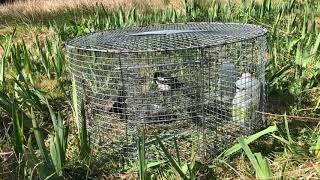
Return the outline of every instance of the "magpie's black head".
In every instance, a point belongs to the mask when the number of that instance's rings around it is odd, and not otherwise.
[[[158,72],[158,71],[154,73],[154,77],[155,79],[161,77],[163,77],[164,79],[165,75],[163,72]]]
[[[167,76],[162,72],[158,72],[158,71],[154,73],[154,82],[156,83],[160,83],[158,82],[162,83],[164,82],[160,81],[160,78],[164,78]]]

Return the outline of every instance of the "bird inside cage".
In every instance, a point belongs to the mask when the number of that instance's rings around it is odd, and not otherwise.
[[[153,75],[153,80],[155,87],[156,85],[156,91],[154,92],[159,92],[160,94],[159,100],[160,100],[159,104],[155,104],[151,107],[163,107],[160,109],[166,109],[158,112],[160,116],[159,117],[161,120],[164,116],[165,118],[165,111],[167,111],[169,105],[172,101],[173,95],[173,91],[176,91],[180,89],[183,85],[183,83],[182,83],[175,78],[170,76],[169,75],[162,72],[156,71]],[[158,109],[160,108],[155,108]],[[160,117],[161,115],[161,119]]]
[[[236,81],[236,92],[234,97],[232,101],[232,113],[233,121],[240,124],[245,125],[243,124],[247,122],[245,121],[250,121],[250,119],[254,120],[256,112],[258,109],[260,98],[260,82],[248,72],[242,74],[240,78]]]
[[[157,86],[159,90],[164,92],[167,91],[171,91],[178,90],[179,88],[183,87],[184,84],[176,79],[176,78],[170,76],[162,72],[158,72],[158,71],[154,73],[154,81]]]
[[[199,112],[200,112],[200,106],[196,106],[195,103],[200,100],[200,94],[199,89],[197,89],[196,85],[191,86],[189,83],[181,81],[176,78],[162,72],[154,72],[154,82],[158,90],[162,93],[163,99],[171,99],[171,103],[167,103],[165,100],[162,105],[166,110],[162,112],[161,119],[170,118],[177,118],[177,114],[182,114],[186,113],[193,122],[198,125],[202,124],[203,119]]]
[[[166,92],[175,91],[180,91],[187,97],[195,99],[200,97],[199,92],[196,91],[198,90],[194,88],[186,83],[181,81],[174,77],[168,76],[170,75],[158,71],[154,73],[154,82],[157,86],[158,90],[164,93]]]
[[[125,87],[120,87],[117,93],[117,96],[116,101],[113,102],[109,110],[109,112],[118,114],[120,115],[120,119],[126,119],[127,117],[125,112],[127,96],[127,91],[123,88]]]

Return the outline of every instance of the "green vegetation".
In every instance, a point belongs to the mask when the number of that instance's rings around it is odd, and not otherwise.
[[[270,0],[263,0],[260,4],[252,0],[243,0],[238,4],[203,1],[185,2],[184,10],[178,12],[173,8],[165,10],[148,9],[143,11],[134,7],[126,12],[121,8],[111,11],[99,4],[90,13],[62,16],[51,16],[43,22],[31,22],[27,19],[16,26],[19,32],[30,27],[47,27],[56,33],[53,37],[37,37],[30,42],[22,40],[16,41],[18,31],[14,30],[0,38],[1,52],[0,61],[0,120],[2,121],[0,145],[0,170],[4,178],[21,179],[38,177],[42,179],[88,179],[111,178],[118,175],[124,178],[137,178],[139,173],[141,179],[205,179],[234,177],[251,178],[255,177],[260,179],[293,177],[320,178],[320,128],[319,124],[320,108],[320,2],[309,0],[291,0],[275,3]],[[253,23],[265,27],[269,30],[268,37],[268,56],[267,73],[269,108],[268,120],[272,126],[254,135],[239,139],[239,143],[224,152],[209,164],[202,164],[195,160],[195,148],[188,149],[192,155],[189,162],[182,162],[179,158],[179,146],[175,144],[177,159],[171,157],[160,137],[154,143],[159,143],[161,149],[167,157],[167,161],[152,162],[148,163],[145,159],[144,139],[142,136],[138,143],[139,165],[135,167],[122,167],[111,158],[102,157],[90,149],[87,139],[86,123],[83,123],[79,135],[75,135],[74,123],[84,119],[84,102],[78,102],[72,79],[69,77],[63,41],[69,38],[91,32],[131,26],[138,26],[159,23],[196,22],[196,21]],[[81,109],[77,109],[76,104],[81,104]]]

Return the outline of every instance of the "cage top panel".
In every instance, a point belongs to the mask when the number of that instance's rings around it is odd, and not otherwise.
[[[74,38],[68,41],[66,44],[68,48],[75,48],[84,50],[97,51],[120,53],[125,52],[143,52],[162,51],[181,50],[195,48],[200,48],[216,46],[253,39],[262,36],[266,34],[266,29],[260,27],[255,25],[248,24],[226,23],[186,23],[184,24],[166,24],[143,27],[133,27],[101,32],[93,33],[83,36]]]

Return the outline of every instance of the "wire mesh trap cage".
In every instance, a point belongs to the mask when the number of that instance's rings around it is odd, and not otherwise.
[[[137,156],[137,137],[145,136],[146,159],[161,159],[165,157],[155,140],[155,134],[159,137],[171,154],[176,157],[178,148],[180,159],[189,159],[192,149],[198,151],[199,158],[215,155],[236,141],[238,137],[247,135],[256,131],[264,125],[264,118],[260,112],[264,110],[265,92],[266,30],[258,26],[246,24],[222,23],[188,23],[184,24],[170,24],[127,28],[105,32],[94,33],[81,37],[74,38],[66,43],[70,71],[76,85],[78,102],[85,99],[86,122],[92,145],[97,149],[125,160],[135,160]],[[78,122],[79,128],[82,122]]]

